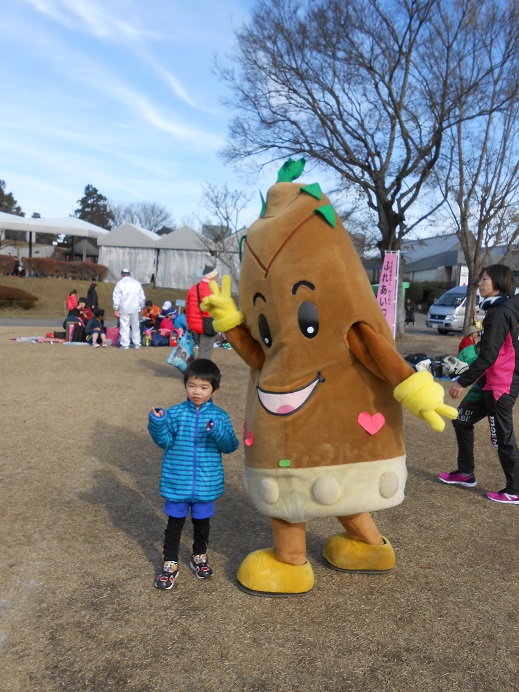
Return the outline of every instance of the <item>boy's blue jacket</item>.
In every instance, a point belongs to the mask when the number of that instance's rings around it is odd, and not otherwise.
[[[150,411],[148,426],[149,433],[156,444],[164,449],[160,487],[160,493],[165,499],[176,502],[210,502],[221,496],[224,489],[224,473],[221,454],[234,452],[239,445],[228,414],[216,405],[211,400],[202,405],[198,411],[191,401],[187,400],[164,411],[164,416],[159,417]],[[208,421],[214,422],[214,426],[209,432],[206,428]]]

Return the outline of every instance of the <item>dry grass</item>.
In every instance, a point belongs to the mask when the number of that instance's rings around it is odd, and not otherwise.
[[[12,309],[8,308],[0,309],[0,317],[11,317],[19,313],[21,317],[59,318],[65,314],[64,304],[69,293],[75,288],[78,292],[78,297],[86,296],[91,281],[74,281],[65,279],[16,277],[8,276],[0,276],[0,285],[18,288],[26,291],[39,298],[34,307],[29,310]],[[157,305],[161,306],[166,299],[174,303],[176,299],[185,299],[186,291],[173,289],[154,288],[150,285],[143,285],[147,299],[151,299]],[[102,282],[97,285],[100,307],[104,308],[108,314],[112,312],[112,295],[114,284]]]
[[[0,686],[3,692],[71,690],[188,691],[198,688],[215,691],[450,691],[517,690],[519,649],[515,616],[519,599],[517,548],[518,507],[499,506],[484,499],[484,490],[502,487],[502,474],[484,422],[476,430],[479,487],[469,490],[442,486],[435,473],[455,467],[455,443],[451,425],[440,435],[409,415],[405,415],[409,476],[404,504],[375,515],[376,523],[396,548],[397,566],[388,575],[349,575],[327,569],[320,556],[324,539],[339,526],[334,519],[313,521],[308,525],[308,553],[317,581],[312,594],[298,599],[255,598],[239,591],[234,580],[237,566],[248,552],[271,544],[269,521],[256,512],[241,490],[242,449],[225,459],[227,486],[212,524],[210,555],[216,574],[209,583],[198,582],[187,567],[191,539],[189,521],[183,535],[180,578],[172,592],[158,592],[152,585],[158,565],[165,521],[158,492],[161,452],[149,439],[145,424],[150,406],[174,404],[184,398],[181,377],[165,361],[170,349],[109,350],[10,341],[8,337],[25,332],[21,328],[0,327],[2,475],[0,583],[1,587]],[[240,432],[248,370],[233,351],[217,350],[214,356],[224,375],[218,401],[229,412],[236,430]],[[404,345],[406,352],[436,351],[439,337],[416,340],[410,335]],[[442,349],[452,341],[441,339]]]

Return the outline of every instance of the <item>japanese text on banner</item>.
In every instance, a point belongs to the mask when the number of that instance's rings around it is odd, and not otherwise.
[[[385,252],[377,295],[377,300],[380,306],[394,337],[396,332],[397,297],[399,259],[400,252]]]

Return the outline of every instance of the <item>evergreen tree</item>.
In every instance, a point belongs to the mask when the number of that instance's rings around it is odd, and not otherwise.
[[[106,229],[110,231],[114,223],[114,217],[109,208],[107,198],[100,193],[93,185],[86,185],[83,197],[78,201],[79,207],[74,211],[74,215],[79,218]]]
[[[6,193],[6,185],[5,181],[0,179],[0,211],[2,212],[24,217],[25,215],[21,208],[11,193]]]

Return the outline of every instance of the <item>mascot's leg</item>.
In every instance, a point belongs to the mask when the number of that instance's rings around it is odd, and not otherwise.
[[[312,569],[306,558],[306,524],[302,523],[293,524],[279,519],[271,518],[275,548],[259,550],[248,555],[239,567],[237,574],[237,579],[242,588],[248,592],[257,595],[280,595],[284,596],[299,595],[306,593],[312,589],[314,581]]]
[[[393,549],[388,540],[382,537],[369,513],[362,513],[348,516],[337,517],[347,531],[333,535],[327,540],[323,549],[323,555],[326,561],[333,567],[340,570],[356,572],[379,572],[391,569],[395,563],[395,557]]]

